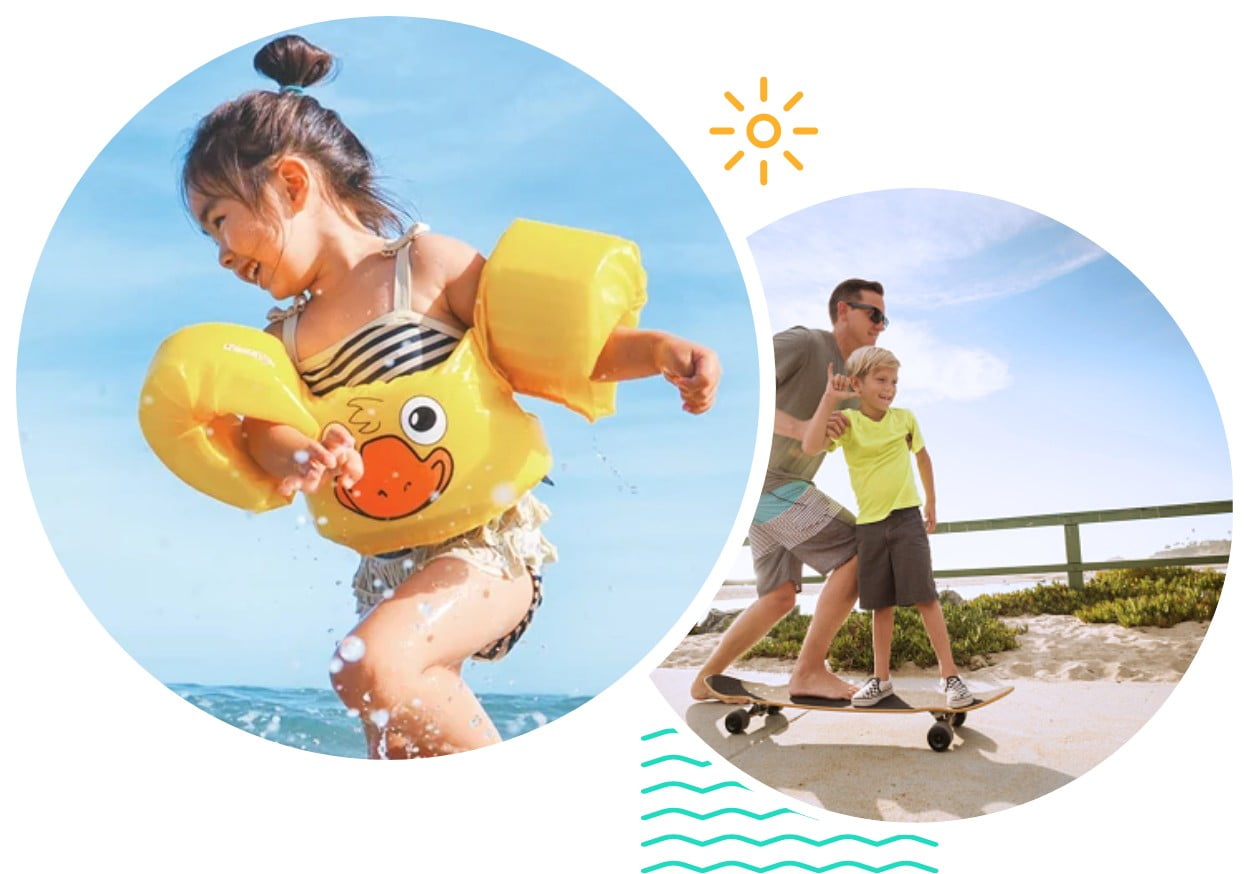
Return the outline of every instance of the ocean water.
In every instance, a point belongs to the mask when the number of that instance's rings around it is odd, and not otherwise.
[[[359,719],[349,715],[333,691],[310,688],[280,688],[186,684],[168,684],[169,688],[191,704],[231,725],[263,738],[305,750],[346,757],[366,758],[365,742]],[[509,739],[537,728],[575,709],[590,699],[586,697],[540,694],[486,694],[479,698],[504,740]]]

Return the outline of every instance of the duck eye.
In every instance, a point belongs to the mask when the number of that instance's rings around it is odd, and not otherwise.
[[[447,420],[444,410],[436,400],[425,396],[415,396],[406,401],[401,410],[401,424],[404,432],[409,439],[418,445],[429,445],[437,442],[444,437],[447,429]]]

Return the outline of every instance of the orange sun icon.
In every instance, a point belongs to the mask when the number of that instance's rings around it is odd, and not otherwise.
[[[753,115],[746,124],[744,131],[749,143],[756,148],[764,151],[777,145],[782,135],[782,126],[778,118],[772,113],[762,111]],[[797,170],[803,170],[803,165],[790,150],[782,150],[782,157]],[[788,112],[804,97],[803,92],[797,91],[782,106],[782,112]],[[768,160],[763,157],[760,161],[759,179],[762,186],[768,184]],[[745,105],[729,91],[724,93],[726,100],[739,112],[745,112]],[[730,171],[745,155],[742,149],[735,152],[723,166]],[[763,105],[768,102],[768,82],[766,77],[760,77],[760,100]],[[734,135],[738,130],[734,127],[710,127],[711,135]],[[795,135],[815,135],[819,130],[815,127],[791,127],[791,133]]]

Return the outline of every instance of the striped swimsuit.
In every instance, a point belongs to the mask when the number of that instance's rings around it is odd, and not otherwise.
[[[429,229],[418,223],[381,252],[396,259],[393,308],[334,345],[300,361],[295,342],[298,318],[305,304],[300,301],[288,310],[275,309],[269,313],[270,321],[281,320],[283,345],[311,392],[318,396],[342,388],[379,380],[384,381],[434,367],[449,358],[464,332],[411,309],[411,242]],[[492,551],[509,550],[507,563],[513,571],[517,563],[533,579],[533,599],[524,619],[508,634],[473,655],[479,660],[499,660],[512,648],[529,625],[542,600],[540,568],[543,560],[555,560],[554,548],[540,535],[538,524],[548,517],[548,511],[529,495],[518,505],[490,523],[442,544],[409,548],[376,556],[364,556],[353,580],[358,609],[361,614],[387,599],[399,585],[435,557],[446,555],[460,557],[490,572],[499,573],[496,558],[484,563],[472,559]]]

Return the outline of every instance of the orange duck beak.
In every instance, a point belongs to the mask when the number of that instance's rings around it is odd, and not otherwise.
[[[453,458],[445,448],[437,447],[422,457],[401,438],[389,435],[366,442],[360,448],[364,469],[364,476],[347,490],[339,480],[335,488],[335,496],[344,507],[369,518],[384,520],[400,519],[418,512],[443,494],[451,479],[453,471]]]

